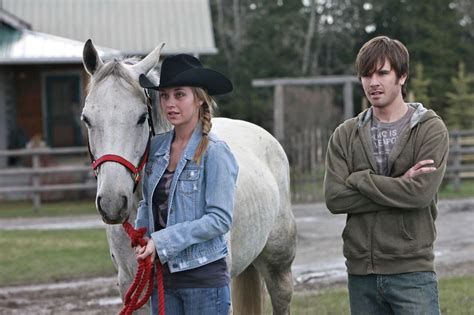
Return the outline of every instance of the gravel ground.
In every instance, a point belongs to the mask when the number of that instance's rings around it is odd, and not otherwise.
[[[345,222],[345,216],[330,214],[323,204],[309,204],[305,205],[293,205],[298,227],[298,246],[296,259],[293,265],[294,281],[296,291],[316,290],[330,286],[345,284],[346,277],[342,247],[341,233]],[[81,281],[58,283],[30,286],[0,287],[0,314],[117,314],[121,306],[116,284],[116,278],[106,278],[88,279]],[[440,209],[437,221],[438,238],[435,246],[436,266],[439,277],[460,276],[474,274],[474,198],[460,200],[440,201]],[[12,219],[0,220],[0,229],[54,229],[103,227],[104,225],[98,216],[83,216],[72,218]]]

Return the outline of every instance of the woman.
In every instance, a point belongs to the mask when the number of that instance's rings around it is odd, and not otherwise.
[[[232,89],[232,84],[225,76],[215,71],[203,67],[197,58],[184,54],[168,57],[162,62],[160,83],[157,87],[143,75],[139,76],[141,87],[159,90],[161,112],[174,127],[172,131],[157,136],[151,141],[150,157],[145,168],[143,187],[143,199],[139,205],[136,223],[136,228],[145,226],[151,232],[146,247],[137,248],[137,259],[143,259],[151,255],[152,259],[158,258],[163,267],[166,314],[228,314],[230,304],[229,271],[226,261],[227,245],[224,236],[230,229],[234,202],[234,194],[238,168],[236,161],[228,146],[211,132],[211,119],[215,103],[210,95],[229,93]],[[156,314],[158,306],[156,291],[152,296],[152,314]]]

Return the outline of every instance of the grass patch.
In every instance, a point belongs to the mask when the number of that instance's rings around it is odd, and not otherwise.
[[[324,202],[324,197],[323,184],[324,174],[322,171],[311,173],[299,173],[295,171],[292,171],[291,176],[291,194],[293,203]],[[474,180],[470,179],[463,179],[461,183],[459,191],[455,191],[452,183],[446,180],[444,181],[439,190],[439,198],[442,199],[471,198],[474,196]]]
[[[58,230],[50,231],[30,230],[0,231],[0,282],[2,286],[28,284],[48,283],[67,280],[105,276],[111,276],[116,273],[109,255],[109,250],[104,229],[90,229],[86,230]]]
[[[440,292],[440,306],[442,314],[474,314],[474,290],[471,289],[474,287],[474,276],[467,276],[469,277],[444,279],[440,280],[440,284],[439,288]]]
[[[291,169],[290,172],[291,176],[290,181],[292,203],[299,203],[320,202],[324,201],[323,183],[324,175],[324,169],[316,170],[312,172],[306,173],[301,172],[295,169]]]
[[[316,292],[299,292],[294,295],[291,305],[291,310],[292,314],[305,315],[316,315],[323,314],[327,315],[332,314],[336,315],[349,314],[349,302],[347,289],[329,289]],[[270,303],[266,304],[265,314],[272,314]]]
[[[474,180],[469,180],[465,179],[467,180],[462,180],[460,186],[459,191],[454,191],[453,185],[449,182],[444,184],[440,187],[439,193],[439,197],[442,199],[468,198],[472,198],[474,195]]]
[[[54,202],[42,203],[41,208],[37,211],[33,211],[31,201],[5,202],[0,202],[0,218],[29,217],[65,216],[93,214],[97,214],[94,201],[95,200],[79,200],[74,202],[68,201]]]
[[[335,288],[313,292],[299,292],[294,295],[291,306],[292,314],[305,315],[335,315],[350,314],[349,300],[347,289],[345,288]],[[474,275],[462,278],[455,278],[441,279],[439,282],[439,291],[441,314],[474,314],[474,292],[472,289],[474,286]],[[265,314],[272,314],[271,307],[268,298],[265,305]]]
[[[34,230],[26,231],[0,231],[0,286],[47,283],[105,276],[112,276],[116,274],[110,258],[104,229],[89,229],[87,230],[65,230],[43,231]],[[347,289],[343,287],[311,292],[299,292],[294,295],[291,307],[293,314],[310,315],[349,314],[349,303]],[[474,275],[468,277],[443,279],[439,281],[440,302],[442,314],[474,314]],[[265,307],[265,314],[271,314],[271,306],[267,299]]]

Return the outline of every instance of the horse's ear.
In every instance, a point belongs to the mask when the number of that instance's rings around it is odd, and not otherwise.
[[[166,43],[160,43],[157,47],[142,60],[138,63],[134,65],[133,64],[133,68],[137,71],[137,73],[143,74],[141,73],[146,74],[154,68],[158,63],[160,58],[161,50],[165,44]]]
[[[96,49],[92,43],[91,39],[88,39],[85,44],[84,46],[83,53],[83,63],[86,70],[91,76],[103,65],[103,62],[98,54],[97,50]]]

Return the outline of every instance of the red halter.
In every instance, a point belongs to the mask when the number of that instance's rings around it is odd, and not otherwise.
[[[146,148],[144,153],[139,163],[138,167],[135,167],[133,163],[118,155],[112,154],[106,154],[97,159],[94,158],[90,149],[90,144],[88,140],[88,148],[89,154],[94,172],[96,179],[98,175],[98,167],[102,164],[106,162],[115,162],[120,164],[127,168],[131,173],[134,184],[133,193],[135,191],[141,178],[140,173],[146,164],[149,155],[150,143],[151,137],[155,135],[152,117],[152,101],[150,96],[146,90],[144,90],[147,101],[148,118],[149,130],[150,130]]]
[[[115,162],[120,164],[127,168],[131,173],[134,184],[133,193],[135,191],[139,182],[141,178],[140,173],[144,167],[148,159],[149,152],[150,146],[150,140],[153,133],[150,131],[146,148],[144,153],[139,163],[138,167],[136,167],[130,162],[124,158],[118,155],[112,154],[106,154],[97,159],[94,158],[90,150],[90,145],[88,141],[88,148],[92,163],[92,167],[94,172],[96,179],[98,175],[98,167],[102,164],[106,162]]]

